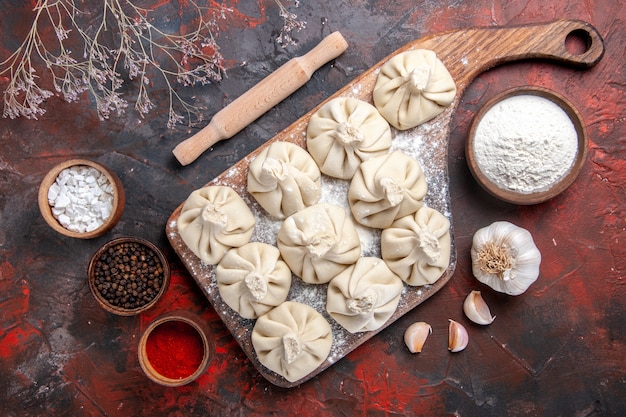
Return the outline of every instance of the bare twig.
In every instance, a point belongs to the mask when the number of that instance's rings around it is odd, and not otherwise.
[[[202,111],[178,93],[174,84],[178,83],[187,86],[210,83],[221,80],[225,73],[222,56],[216,38],[219,34],[218,21],[225,18],[231,9],[214,0],[208,0],[208,6],[201,5],[198,0],[186,0],[179,11],[194,27],[186,34],[171,34],[152,24],[151,9],[139,7],[130,0],[103,0],[99,4],[99,19],[90,21],[90,11],[79,9],[79,0],[37,0],[33,22],[22,44],[13,54],[0,63],[0,74],[9,80],[3,94],[3,116],[11,118],[22,117],[35,119],[44,113],[42,103],[56,93],[69,102],[78,101],[87,91],[94,100],[98,115],[103,121],[113,114],[122,114],[129,104],[122,94],[123,80],[135,80],[138,87],[133,106],[142,117],[156,107],[148,89],[160,79],[166,86],[169,102],[168,127],[185,122],[192,124],[202,120]],[[284,46],[292,41],[290,31],[302,29],[305,23],[297,21],[296,15],[287,11],[280,0],[276,0],[284,25],[277,42]],[[47,69],[51,77],[51,89],[43,88],[36,67]],[[39,31],[46,25],[53,27],[56,39],[43,39]],[[71,49],[78,44],[82,50],[81,56]]]

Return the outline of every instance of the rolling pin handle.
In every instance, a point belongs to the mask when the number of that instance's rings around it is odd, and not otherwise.
[[[348,45],[346,41],[343,37],[340,32],[334,32],[327,36],[316,46],[304,56],[296,58],[296,60],[304,70],[309,79],[316,70],[326,63],[336,58],[340,55],[347,49]]]
[[[216,143],[221,140],[230,137],[221,129],[219,124],[212,124],[210,123],[194,135],[180,143],[174,148],[173,153],[180,164],[184,166],[188,165],[197,159],[197,157]]]

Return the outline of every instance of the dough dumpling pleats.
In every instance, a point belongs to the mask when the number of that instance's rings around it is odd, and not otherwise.
[[[317,368],[327,357],[330,351],[332,343],[332,332],[329,324],[323,316],[310,306],[298,302],[286,301],[259,318],[256,322],[252,331],[251,338],[253,347],[259,360],[264,366],[282,376],[290,382],[294,382],[304,377]]]
[[[277,245],[283,258],[293,272],[305,282],[311,284],[321,284],[326,283],[357,260],[361,253],[361,245],[356,228],[348,213],[341,207],[324,203],[319,203],[300,211],[285,219],[277,235]]]
[[[382,66],[373,91],[373,102],[381,114],[391,125],[400,130],[405,130],[417,126],[430,120],[442,112],[454,99],[456,92],[456,85],[451,75],[433,51],[422,49],[418,49],[401,53],[393,57]]]
[[[317,165],[308,152],[295,144],[287,142],[275,142],[259,153],[257,157],[250,163],[247,179],[247,186],[250,193],[263,208],[272,216],[279,219],[283,219],[299,210],[317,203],[321,195],[321,174]]]
[[[448,267],[450,259],[450,221],[435,209],[424,206],[415,213],[401,218],[393,223],[390,228],[383,230],[381,237],[381,249],[382,257],[387,263],[390,269],[409,285],[416,286],[431,284],[438,280]]]
[[[216,267],[216,278],[220,295],[226,304],[236,311],[244,318],[255,319],[286,300],[291,284],[291,272],[286,264],[280,257],[279,249],[271,245],[259,242],[252,242],[240,247],[229,250]]]
[[[404,286],[402,281],[396,274],[392,272],[383,260],[375,257],[361,257],[356,263],[345,270],[330,281],[327,292],[327,301],[326,308],[328,312],[339,324],[352,333],[377,330],[392,316],[396,309]]]
[[[183,205],[177,224],[178,231],[182,239],[192,252],[207,264],[217,264],[231,247],[239,247],[249,242],[255,226],[255,217],[245,202],[232,188],[223,186],[208,186],[192,192]]]
[[[375,156],[386,153],[391,146],[391,130],[388,123],[379,113],[375,107],[364,101],[353,98],[339,97],[328,102],[312,115],[309,121],[307,129],[307,149],[320,168],[321,172],[332,177],[343,179],[350,179],[361,162]]]
[[[397,219],[415,212],[423,205],[422,201],[427,191],[427,185],[423,171],[419,163],[413,158],[399,151],[394,151],[389,154],[376,157],[362,163],[351,181],[348,193],[349,204],[353,215],[358,223],[368,227],[384,229],[388,227]]]

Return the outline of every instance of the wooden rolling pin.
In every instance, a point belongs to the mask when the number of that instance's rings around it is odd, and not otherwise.
[[[315,71],[329,61],[337,57],[347,49],[348,44],[339,32],[334,32],[322,40],[319,44],[305,55],[290,60],[235,100],[214,115],[210,123],[196,134],[182,142],[174,148],[173,153],[179,162],[183,165],[187,165],[194,161],[206,150],[219,141],[225,139],[230,138],[294,92],[306,83]]]

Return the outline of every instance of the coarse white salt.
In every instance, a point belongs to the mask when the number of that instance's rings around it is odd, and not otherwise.
[[[113,188],[106,175],[95,168],[81,165],[67,168],[60,172],[48,191],[48,200],[53,215],[62,226],[69,230],[81,233],[90,232],[102,226],[111,215],[113,210]]]

